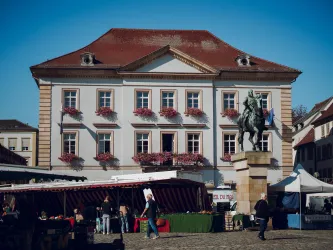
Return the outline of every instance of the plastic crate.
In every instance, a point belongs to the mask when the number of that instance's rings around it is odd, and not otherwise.
[[[140,232],[142,233],[146,233],[147,231],[148,224],[148,220],[143,220],[145,221],[140,221]]]

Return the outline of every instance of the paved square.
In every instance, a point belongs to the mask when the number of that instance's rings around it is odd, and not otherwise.
[[[256,249],[254,250],[263,249],[314,249],[318,250],[333,249],[333,243],[332,230],[322,231],[308,231],[286,230],[279,231],[269,231],[266,235],[267,241],[260,241],[257,237],[258,232],[242,231],[244,232],[231,232],[199,234],[187,233],[161,233],[161,238],[156,240],[150,239],[144,239],[144,234],[140,233],[130,234],[125,234],[124,237],[125,249],[158,250],[187,250],[196,249],[200,250],[217,249]],[[95,250],[99,249],[98,247],[99,243],[111,243],[115,238],[120,238],[120,234],[114,235],[95,235],[95,242],[96,246]],[[106,250],[111,248],[108,248],[103,244]]]

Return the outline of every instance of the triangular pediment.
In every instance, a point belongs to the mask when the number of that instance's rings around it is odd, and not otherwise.
[[[144,66],[137,69],[136,72],[160,72],[167,73],[165,72],[172,73],[203,73],[203,72],[192,66],[185,63],[178,59],[174,57],[170,54],[166,54],[166,55],[160,57],[145,65]]]
[[[169,46],[166,46],[156,51],[127,65],[122,68],[123,71],[129,71],[143,73],[147,72],[158,73],[190,73],[194,74],[211,73],[215,73],[218,71],[216,69],[205,64],[178,50]]]

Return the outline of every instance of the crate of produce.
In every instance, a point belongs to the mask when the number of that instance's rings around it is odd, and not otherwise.
[[[142,233],[146,233],[147,231],[148,224],[148,220],[141,220],[140,223],[140,232]]]

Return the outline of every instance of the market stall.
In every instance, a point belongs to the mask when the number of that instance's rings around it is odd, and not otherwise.
[[[208,197],[207,192],[203,183],[198,182],[186,179],[172,178],[165,178],[167,179],[132,181],[134,180],[115,180],[99,181],[73,182],[67,182],[47,183],[24,185],[16,185],[0,188],[0,193],[9,194],[16,194],[27,193],[32,195],[35,204],[39,212],[47,210],[49,215],[57,215],[62,214],[67,219],[72,213],[73,209],[88,202],[95,203],[97,207],[104,199],[106,195],[110,196],[115,207],[119,207],[120,201],[130,205],[132,214],[143,211],[145,203],[145,198],[143,193],[143,189],[150,188],[159,206],[168,214],[166,219],[170,229],[180,230],[178,224],[178,220],[185,221],[181,218],[192,218],[184,222],[191,224],[187,230],[191,232],[202,223],[204,217],[207,222],[206,229],[195,230],[198,232],[205,232],[214,231],[214,226],[212,226],[215,222],[213,215],[178,215],[172,216],[173,213],[197,213],[203,210],[211,210]],[[130,223],[134,228],[134,218]]]
[[[326,193],[333,192],[333,185],[328,184],[321,181],[306,172],[302,166],[299,163],[290,176],[278,183],[269,187],[269,192],[280,192],[286,194],[283,198],[285,202],[283,205],[294,203],[293,207],[299,207],[292,213],[287,214],[288,223],[288,227],[292,228],[305,229],[309,229],[309,224],[313,228],[331,228],[332,221],[332,217],[323,219],[314,219],[319,217],[314,214],[308,214],[312,212],[305,209],[305,195],[308,193]],[[296,220],[300,223],[295,223]]]

